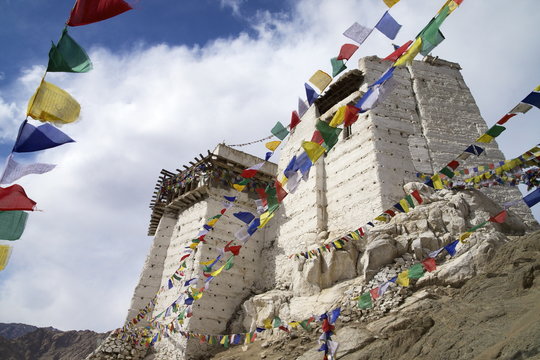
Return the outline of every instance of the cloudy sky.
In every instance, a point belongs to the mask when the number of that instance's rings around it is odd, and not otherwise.
[[[317,68],[330,72],[330,60],[347,40],[341,33],[355,21],[372,27],[387,8],[381,0],[138,0],[134,10],[100,23],[70,29],[70,34],[88,51],[95,68],[88,74],[48,74],[47,80],[69,91],[83,106],[80,120],[61,129],[78,142],[34,154],[37,161],[58,164],[56,170],[44,175],[30,175],[18,181],[43,211],[30,214],[27,227],[20,241],[12,243],[14,250],[7,269],[0,273],[0,322],[16,322],[67,329],[109,330],[121,326],[152,239],[146,235],[150,212],[148,206],[160,169],[174,170],[220,142],[241,143],[265,137],[277,119],[287,123],[307,80]],[[540,8],[539,0],[503,1],[467,1],[442,24],[446,39],[433,54],[462,64],[464,76],[489,126],[500,118],[540,83],[538,64],[540,48],[535,32]],[[12,147],[19,124],[24,119],[26,104],[44,74],[50,42],[58,40],[72,4],[61,0],[0,0],[0,39],[3,47],[0,57],[0,158],[5,158]],[[390,11],[403,26],[395,42],[401,44],[414,37],[443,4],[444,0],[403,0]],[[514,157],[538,142],[540,133],[539,110],[512,119],[498,143],[507,157]],[[360,56],[374,55],[385,56],[392,51],[391,41],[375,31],[348,64],[353,68]],[[262,156],[262,145],[241,149]]]

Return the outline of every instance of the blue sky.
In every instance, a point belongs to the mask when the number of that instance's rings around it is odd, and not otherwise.
[[[290,1],[212,0],[190,1],[140,0],[130,12],[106,21],[70,29],[70,34],[88,51],[95,69],[87,74],[49,74],[47,80],[67,90],[82,104],[81,120],[61,128],[78,142],[35,154],[37,161],[58,164],[55,170],[42,176],[30,175],[18,181],[45,212],[31,213],[24,236],[16,243],[8,268],[0,274],[0,319],[4,322],[17,322],[68,329],[109,330],[122,325],[152,238],[146,237],[149,215],[148,204],[160,169],[178,169],[197,154],[213,149],[218,142],[241,143],[265,137],[276,120],[287,122],[299,96],[304,96],[303,84],[318,68],[329,72],[329,60],[348,39],[340,34],[355,21],[372,27],[387,8],[380,0],[306,0]],[[462,65],[462,72],[488,125],[493,124],[540,83],[538,64],[540,49],[535,32],[540,5],[537,0],[480,2],[467,0],[441,27],[446,39],[433,54]],[[70,1],[0,0],[0,37],[3,47],[0,57],[0,156],[6,157],[25,113],[26,103],[38,85],[45,68],[51,41],[57,41],[72,5]],[[539,141],[539,109],[512,119],[498,142],[507,157],[515,157]],[[401,44],[415,36],[445,1],[403,0],[390,11],[403,28],[394,42]],[[374,32],[348,64],[353,69],[359,57],[371,55],[385,56],[392,50],[391,41]],[[241,149],[260,156],[265,152],[260,145]]]

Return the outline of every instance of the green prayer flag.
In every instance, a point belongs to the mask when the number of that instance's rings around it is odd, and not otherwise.
[[[309,322],[307,321],[309,320],[304,320],[299,323],[302,328],[307,331],[311,330],[311,327]]]
[[[250,179],[246,178],[244,179],[239,182],[238,181],[238,185],[247,185],[250,181]]]
[[[287,136],[289,133],[289,131],[278,121],[274,127],[272,128],[271,133],[275,136],[281,140],[284,140]]]
[[[405,198],[405,199],[411,208],[414,208],[415,206],[411,195],[407,195]]]
[[[467,231],[469,232],[473,232],[479,229],[480,228],[484,227],[488,222],[489,221],[484,221],[486,222],[483,222],[475,226],[469,230]]]
[[[226,270],[228,270],[232,268],[234,264],[233,259],[234,259],[234,255],[230,257],[227,261],[224,268]]]
[[[223,340],[222,341],[223,346],[226,348],[230,347],[229,346],[229,335],[225,335]]]
[[[270,186],[266,186],[268,187],[264,190],[267,196],[268,210],[271,212],[275,211],[279,205],[279,203],[277,197],[277,192],[275,188]]]
[[[432,34],[428,33],[430,35],[423,35],[422,40],[422,46],[420,52],[423,56],[427,56],[431,51],[443,41],[445,40],[445,38],[443,34],[442,34],[440,30],[438,30]]]
[[[281,324],[281,320],[280,318],[276,316],[273,321],[273,325],[271,325],[275,328],[280,326]]]
[[[358,302],[358,307],[361,309],[367,309],[372,307],[373,306],[372,303],[371,294],[368,292],[361,295]]]
[[[421,278],[424,274],[424,268],[422,264],[420,263],[414,265],[408,269],[408,275],[409,279],[417,279]]]
[[[316,128],[320,133],[323,139],[329,150],[338,142],[339,138],[339,134],[341,133],[342,129],[329,126],[329,124],[321,120],[317,120]]]
[[[342,60],[338,60],[337,57],[331,59],[332,71],[332,77],[334,77],[336,76],[343,71],[347,69],[347,68],[344,61]]]
[[[494,125],[494,126],[487,130],[486,134],[491,136],[495,138],[496,137],[506,130],[506,128],[502,126],[498,125]]]
[[[212,271],[212,267],[207,265],[206,265],[204,266],[203,267],[203,272],[208,273]]]
[[[25,228],[26,223],[28,216],[27,212],[21,211],[0,211],[0,240],[9,240],[11,241],[18,240],[21,236]]]
[[[454,171],[446,166],[439,172],[446,175],[447,177],[452,178],[455,176]]]
[[[65,72],[82,73],[90,71],[92,68],[92,64],[86,52],[75,41],[75,40],[68,35],[67,28],[65,28],[60,39],[56,45],[53,43],[49,53],[49,60],[47,70],[49,72]]]

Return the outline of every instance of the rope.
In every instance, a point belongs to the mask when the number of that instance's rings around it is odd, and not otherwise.
[[[254,144],[257,143],[263,142],[263,141],[271,139],[274,135],[271,135],[264,138],[250,142],[246,143],[238,144],[226,144],[227,146],[232,147],[241,147]]]

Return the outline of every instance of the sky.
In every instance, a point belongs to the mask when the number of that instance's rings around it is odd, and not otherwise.
[[[82,105],[81,119],[60,129],[77,141],[22,158],[59,165],[47,174],[26,176],[18,181],[42,211],[31,213],[23,236],[16,242],[0,241],[14,246],[8,267],[0,273],[0,322],[16,322],[67,329],[106,331],[122,326],[152,239],[146,235],[151,211],[148,207],[160,169],[174,170],[220,143],[235,144],[264,138],[278,119],[287,124],[300,96],[305,97],[303,84],[317,70],[331,71],[329,59],[336,56],[342,43],[352,42],[341,34],[355,21],[372,27],[387,9],[382,0],[142,0],[132,3],[135,9],[102,22],[69,29],[69,33],[89,54],[95,68],[87,74],[48,73],[46,80],[68,91]],[[540,1],[532,0],[509,2],[505,0],[477,1],[466,0],[441,26],[446,39],[432,54],[461,64],[464,78],[470,88],[488,125],[493,124],[540,83],[538,63],[540,48],[535,32]],[[0,57],[0,158],[6,159],[14,142],[18,127],[25,116],[26,104],[44,74],[51,42],[59,38],[72,4],[57,0],[0,0],[0,38],[3,48]],[[355,68],[360,57],[372,55],[387,56],[392,50],[392,42],[401,44],[411,39],[430,21],[444,0],[402,0],[389,11],[403,27],[394,42],[375,31],[349,61],[349,69]],[[540,141],[539,109],[534,109],[509,121],[507,130],[497,140],[507,159],[518,155]],[[260,144],[239,149],[262,157],[266,149]]]

